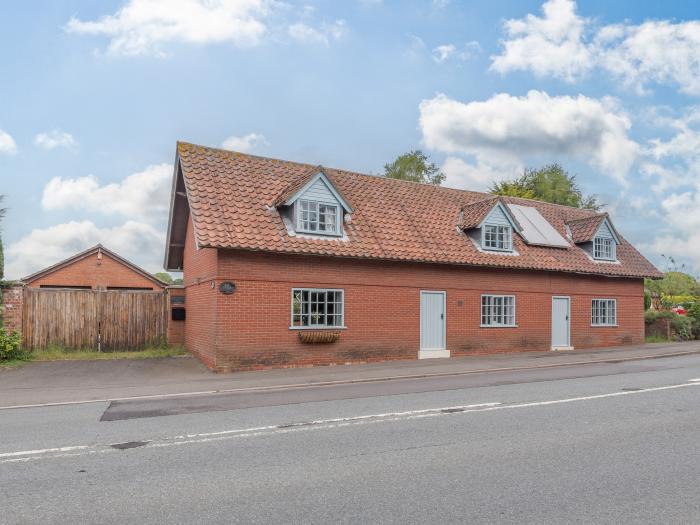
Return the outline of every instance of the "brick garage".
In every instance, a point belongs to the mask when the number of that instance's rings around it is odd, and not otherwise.
[[[294,173],[288,163],[180,144],[166,258],[167,268],[184,271],[187,314],[184,343],[211,368],[222,371],[364,362],[394,359],[416,359],[421,347],[421,290],[445,292],[445,345],[450,355],[519,351],[548,350],[552,347],[553,296],[567,296],[570,304],[570,345],[576,349],[640,343],[644,340],[643,277],[658,277],[660,273],[623,239],[618,242],[616,262],[595,264],[573,237],[610,219],[587,211],[532,203],[569,242],[565,249],[530,246],[514,235],[514,255],[483,256],[456,226],[464,221],[464,204],[453,202],[453,190],[412,186],[413,202],[443,199],[446,225],[439,213],[430,225],[441,256],[464,256],[446,243],[461,242],[472,261],[410,261],[411,241],[396,227],[392,236],[378,241],[386,250],[394,246],[409,260],[387,260],[373,253],[371,247],[360,247],[366,257],[340,252],[369,232],[361,204],[377,195],[362,195],[357,178],[334,172],[333,180],[354,205],[351,221],[345,223],[347,239],[326,241],[289,238],[279,208],[279,194],[292,194],[288,186],[303,187],[304,173]],[[327,329],[341,334],[336,342],[323,344],[301,343],[298,330],[292,328],[292,293],[294,289],[343,289],[344,326]],[[482,299],[482,295],[514,296],[515,326],[482,326]],[[592,300],[600,298],[616,301],[615,326],[592,326]],[[262,219],[234,220],[245,206],[256,207]],[[222,213],[213,191],[221,192],[232,205]],[[271,174],[288,173],[292,175],[270,188]],[[383,222],[402,221],[389,205]],[[218,289],[224,283],[233,283],[236,291],[226,295]],[[395,183],[398,193],[408,183],[382,180],[382,184]],[[460,192],[467,201],[475,198],[471,192]],[[440,242],[441,227],[451,236]],[[493,261],[517,267],[493,267]],[[400,195],[404,207],[411,204],[404,195]],[[245,201],[258,194],[261,202]],[[416,236],[426,238],[426,232],[418,230]],[[226,185],[229,180],[241,193]],[[383,193],[384,204],[392,196]],[[378,238],[375,221],[374,240]]]
[[[184,287],[169,287],[151,274],[101,245],[97,245],[91,248],[50,266],[22,279],[19,283],[5,288],[3,296],[3,326],[9,330],[23,333],[24,317],[34,315],[33,320],[39,325],[48,326],[49,322],[45,316],[36,317],[35,312],[29,312],[25,302],[25,295],[31,291],[45,293],[55,293],[66,289],[73,293],[73,300],[79,302],[88,300],[84,296],[97,291],[108,291],[113,294],[134,294],[138,295],[142,292],[153,292],[167,294],[162,300],[167,302],[168,311],[167,330],[163,335],[170,344],[183,344],[185,320],[180,320],[175,311],[184,312]],[[144,310],[137,306],[137,317],[144,318]],[[70,330],[77,332],[87,328],[85,326],[75,326]],[[149,302],[143,296],[142,306]]]
[[[166,285],[147,272],[100,244],[21,279],[26,286],[33,288],[62,288],[116,290],[164,290]]]

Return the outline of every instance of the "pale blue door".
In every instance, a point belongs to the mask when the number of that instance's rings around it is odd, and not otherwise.
[[[427,350],[445,350],[445,292],[420,291],[420,348],[422,351]]]
[[[552,347],[570,347],[570,297],[552,297]]]

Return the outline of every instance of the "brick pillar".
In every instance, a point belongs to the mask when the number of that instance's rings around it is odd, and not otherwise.
[[[185,339],[185,320],[173,320],[173,309],[185,308],[184,298],[186,293],[184,286],[178,285],[172,285],[168,287],[167,302],[167,318],[168,322],[167,341],[169,345],[184,345]]]
[[[3,288],[2,293],[3,310],[2,317],[3,326],[10,332],[16,331],[22,333],[23,303],[23,285],[15,284]]]

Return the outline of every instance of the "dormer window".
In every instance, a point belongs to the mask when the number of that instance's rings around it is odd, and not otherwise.
[[[300,198],[297,202],[297,231],[307,233],[315,233],[331,235],[339,235],[339,206],[328,204]]]
[[[506,251],[512,251],[512,229],[510,226],[500,225],[491,225],[487,224],[483,226],[482,233],[483,238],[482,243],[483,249],[487,250]]]
[[[593,255],[594,259],[612,261],[616,260],[616,246],[614,238],[600,237],[595,237],[593,244]]]
[[[300,234],[309,236],[328,237],[344,237],[343,225],[346,214],[352,214],[352,209],[348,203],[342,196],[326,173],[325,168],[318,166],[291,183],[277,199],[275,203],[290,235]]]

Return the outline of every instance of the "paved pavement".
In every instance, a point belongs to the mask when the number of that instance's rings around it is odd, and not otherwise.
[[[413,377],[466,374],[487,370],[566,366],[577,363],[595,361],[607,362],[632,359],[641,359],[700,352],[700,341],[683,343],[652,344],[585,351],[561,352],[534,352],[476,356],[446,359],[394,361],[372,364],[274,370],[225,374],[213,374],[194,358],[182,358],[100,361],[34,362],[17,369],[0,370],[0,408],[10,406],[102,400],[132,397],[261,388],[275,388],[285,385],[303,385],[342,382],[368,382],[393,377]]]
[[[700,354],[665,358],[371,382],[322,385],[243,392],[5,410],[0,415],[0,524],[37,523],[523,523],[698,523],[700,496],[696,486],[700,467]],[[122,415],[107,421],[106,415]]]

